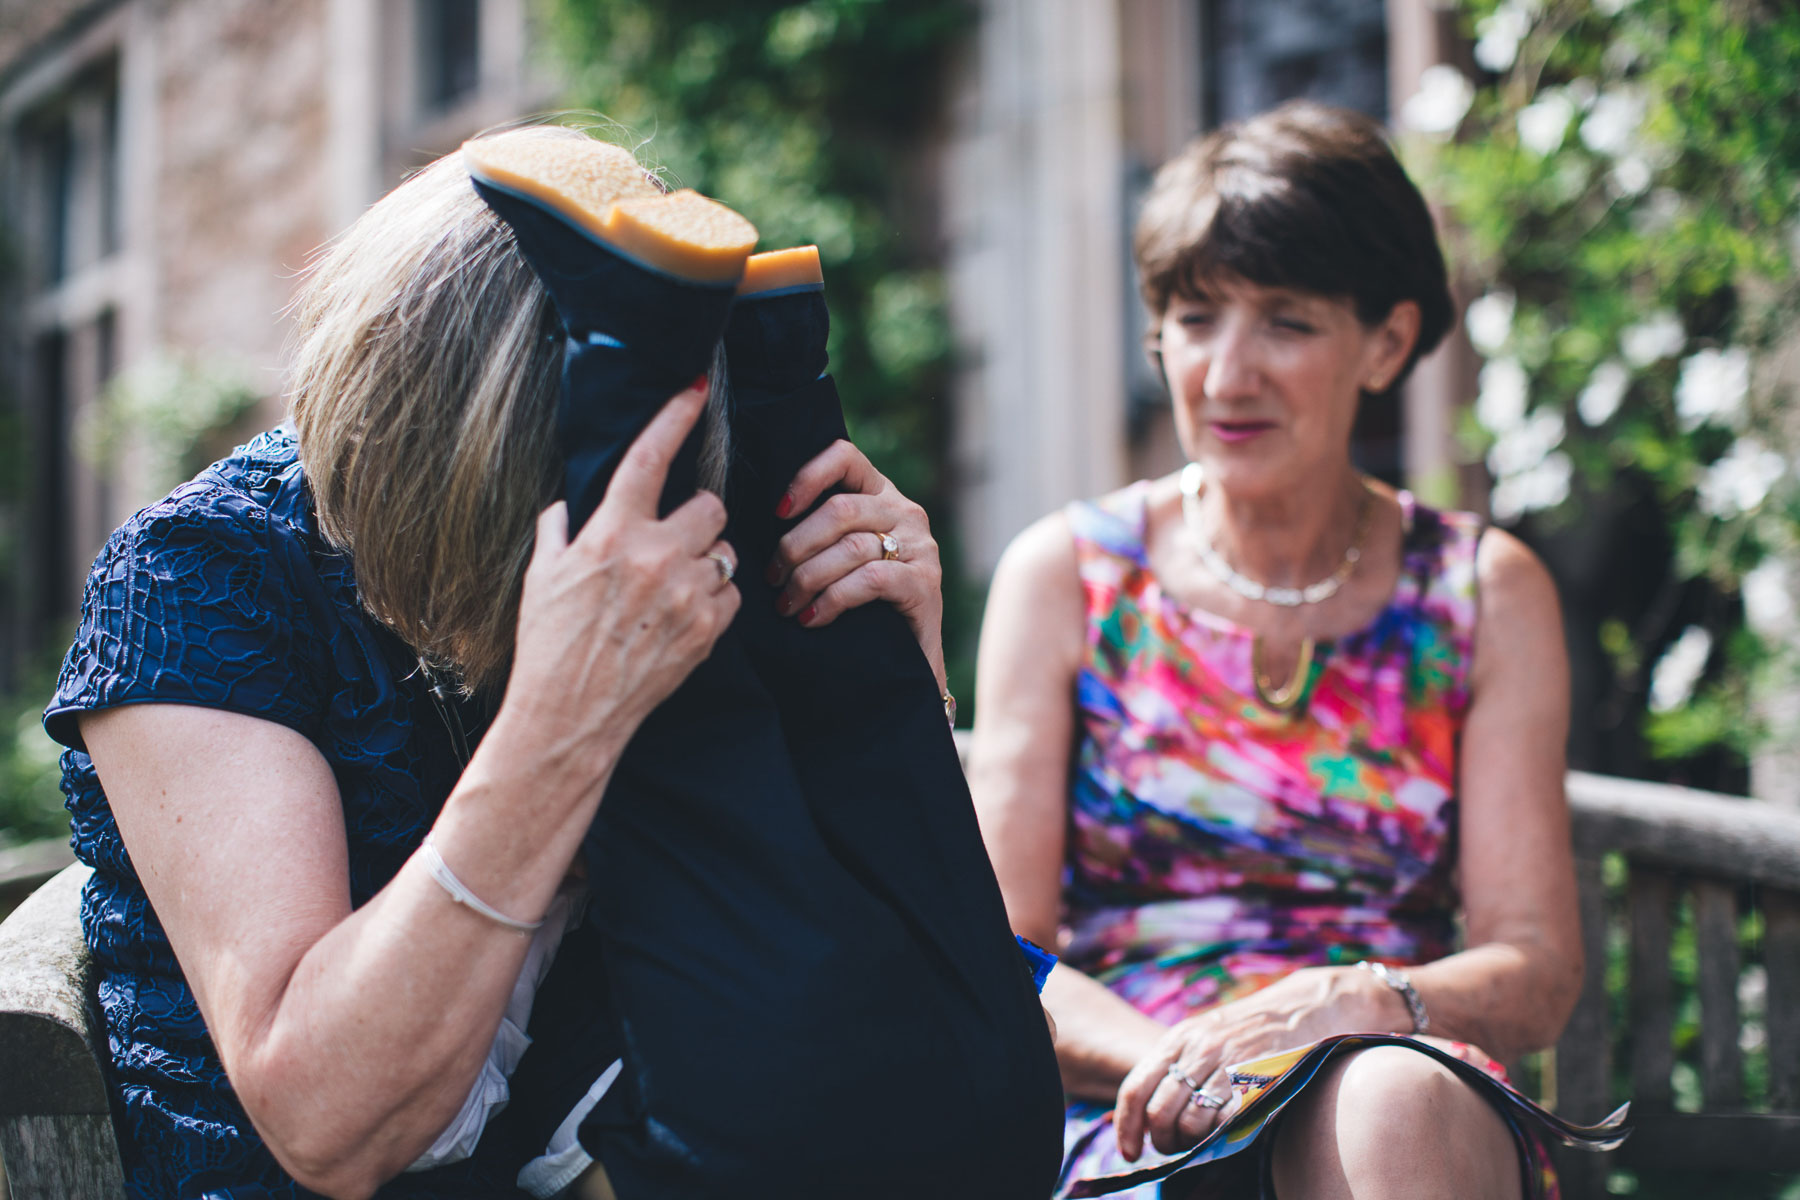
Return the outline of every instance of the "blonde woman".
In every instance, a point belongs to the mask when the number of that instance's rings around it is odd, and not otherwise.
[[[298,305],[295,425],[263,435],[135,516],[114,534],[92,569],[79,630],[45,722],[67,747],[65,778],[78,854],[95,868],[83,909],[111,1043],[115,1111],[130,1195],[144,1197],[513,1195],[519,1162],[489,1153],[402,1175],[458,1156],[446,1149],[504,1095],[504,1067],[518,1058],[529,992],[571,915],[561,892],[623,753],[639,726],[712,650],[741,604],[719,491],[721,416],[704,380],[672,397],[628,448],[603,499],[574,537],[560,502],[554,419],[562,338],[546,293],[455,157],[433,164],[375,206],[317,262]],[[860,524],[910,531],[910,559],[883,572],[869,595],[906,611],[937,671],[937,558],[918,511],[845,443],[793,487],[805,505],[830,486],[852,493]],[[665,476],[693,427],[714,446],[698,492],[661,515]],[[821,594],[854,567],[831,536],[787,565]]]

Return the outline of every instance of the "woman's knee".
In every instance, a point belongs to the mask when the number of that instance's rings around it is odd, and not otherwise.
[[[1428,1128],[1460,1108],[1463,1097],[1476,1104],[1486,1106],[1447,1066],[1419,1052],[1398,1046],[1378,1046],[1349,1055],[1338,1071],[1339,1121],[1391,1129]]]
[[[1283,1120],[1276,1147],[1277,1183],[1303,1184],[1296,1195],[1350,1194],[1354,1180],[1373,1182],[1398,1172],[1392,1182],[1430,1186],[1429,1180],[1456,1181],[1456,1195],[1472,1197],[1517,1197],[1519,1184],[1511,1131],[1490,1104],[1448,1066],[1403,1046],[1369,1048],[1346,1057],[1303,1093]]]

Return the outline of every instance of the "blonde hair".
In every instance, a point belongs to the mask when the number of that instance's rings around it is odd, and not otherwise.
[[[458,154],[433,162],[383,198],[316,258],[296,299],[290,401],[302,461],[325,538],[353,557],[361,604],[431,665],[449,670],[466,692],[500,682],[511,663],[523,576],[533,549],[537,514],[559,494],[562,459],[554,434],[563,338],[548,296],[518,251],[506,226],[475,193]],[[718,491],[725,465],[723,389],[716,385],[709,406],[702,484]]]

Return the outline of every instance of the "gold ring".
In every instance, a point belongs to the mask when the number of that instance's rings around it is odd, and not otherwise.
[[[889,561],[901,559],[901,549],[899,541],[890,533],[879,534],[883,560]]]
[[[735,574],[735,565],[728,556],[718,551],[709,551],[703,556],[714,561],[718,568],[722,584],[731,584]]]

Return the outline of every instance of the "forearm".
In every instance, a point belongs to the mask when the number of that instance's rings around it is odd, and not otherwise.
[[[1152,1049],[1166,1028],[1106,988],[1102,983],[1066,964],[1059,964],[1050,974],[1043,992],[1043,1003],[1055,1021],[1057,1030],[1056,1049],[1066,1093],[1076,1097],[1110,1104],[1127,1072]]]
[[[256,1125],[285,1167],[317,1190],[362,1195],[410,1164],[455,1115],[479,1071],[522,964],[530,938],[451,901],[416,854],[373,900],[334,926],[305,953],[259,1030],[249,1031],[226,1066]],[[520,920],[535,920],[548,908],[591,821],[617,751],[584,745],[563,750],[501,715],[432,828],[433,841],[458,877],[489,905]]]
[[[1473,1044],[1504,1062],[1552,1044],[1560,1034],[1578,996],[1583,975],[1579,952],[1572,956],[1525,939],[1491,941],[1407,971],[1428,1012],[1431,1034]]]

